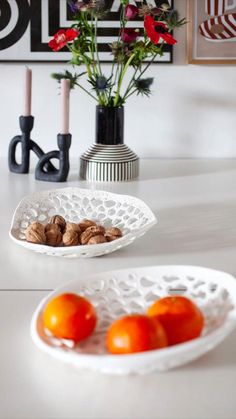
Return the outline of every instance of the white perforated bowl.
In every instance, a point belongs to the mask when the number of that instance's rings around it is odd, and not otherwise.
[[[152,226],[157,222],[156,218],[150,209],[144,202],[137,198],[130,196],[111,193],[104,191],[91,190],[76,188],[65,188],[39,192],[25,197],[19,204],[14,214],[9,234],[13,241],[22,246],[33,251],[50,255],[65,257],[92,257],[107,254],[130,244],[137,238],[141,236]],[[28,243],[25,239],[25,231],[29,224],[34,221],[38,221],[46,224],[51,216],[56,214],[62,215],[68,221],[77,223],[84,218],[91,219],[106,227],[114,226],[119,227],[122,231],[123,237],[111,242],[102,244],[65,247],[53,247],[44,245]]]
[[[51,294],[40,303],[34,314],[31,325],[31,335],[35,343],[40,349],[54,357],[78,367],[86,368],[107,373],[122,374],[136,373],[141,374],[156,370],[163,371],[182,365],[195,359],[214,348],[232,331],[236,324],[236,281],[231,275],[221,272],[200,267],[182,266],[157,266],[125,270],[113,271],[95,275],[79,280],[71,281]],[[107,354],[104,343],[105,332],[113,320],[128,313],[144,313],[149,305],[158,298],[174,294],[182,294],[192,299],[202,310],[205,318],[205,327],[201,337],[183,344],[173,346],[168,348],[127,355],[111,355]],[[70,341],[56,339],[46,333],[42,320],[42,313],[46,302],[54,296],[65,292],[73,292],[87,297],[95,306],[99,320],[94,334],[76,346]]]

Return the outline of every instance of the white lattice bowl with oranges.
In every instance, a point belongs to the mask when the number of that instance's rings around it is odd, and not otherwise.
[[[236,326],[236,279],[229,274],[205,268],[188,266],[155,266],[149,267],[112,271],[74,280],[50,294],[40,303],[33,316],[31,327],[31,334],[34,342],[41,350],[60,360],[81,368],[85,368],[106,373],[121,374],[137,373],[141,374],[156,370],[163,371],[185,364],[197,358],[216,347]],[[162,297],[173,294],[184,295],[194,301],[203,312],[205,319],[205,327],[201,336],[191,341],[177,345],[161,349],[126,355],[112,355],[107,353],[105,345],[105,336],[108,326],[117,318],[123,315],[134,313],[144,313],[149,306],[156,300]],[[74,346],[73,342],[57,339],[47,333],[44,327],[42,313],[47,302],[53,297],[64,292],[78,293],[89,299],[95,307],[98,318],[98,322],[95,332],[89,338]]]

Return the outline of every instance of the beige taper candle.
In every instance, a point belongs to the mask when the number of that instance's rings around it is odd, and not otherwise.
[[[32,70],[27,67],[26,67],[25,71],[24,88],[24,99],[23,112],[23,116],[30,116],[31,114],[31,105],[32,87]]]
[[[70,80],[66,79],[62,79],[61,82],[61,130],[60,134],[68,134],[69,132],[69,106],[70,86]]]

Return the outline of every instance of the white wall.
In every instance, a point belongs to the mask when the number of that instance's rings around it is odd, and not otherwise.
[[[173,65],[153,65],[149,70],[146,76],[154,76],[153,94],[150,99],[138,97],[130,98],[126,105],[125,141],[130,146],[142,157],[236,157],[236,137],[235,133],[236,121],[236,75],[235,66],[220,66],[186,65],[186,41],[185,36],[186,28],[182,28],[174,33],[179,42],[175,48]],[[33,97],[32,112],[35,117],[35,127],[32,133],[32,138],[46,151],[56,148],[56,135],[59,129],[59,100],[57,84],[49,75],[53,72],[63,70],[67,65],[57,64],[34,64],[30,65],[33,71]],[[19,132],[18,125],[18,117],[22,110],[22,80],[24,68],[23,64],[0,64],[0,122],[1,126],[0,145],[0,155],[6,156],[10,139]],[[94,140],[94,123],[95,103],[81,91],[72,91],[71,100],[71,132],[73,136],[71,151],[71,156],[79,156]],[[182,15],[186,15],[185,6],[185,0],[176,0],[176,5]],[[108,64],[106,70],[110,70]]]

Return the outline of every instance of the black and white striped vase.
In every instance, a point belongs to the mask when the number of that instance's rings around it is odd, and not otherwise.
[[[123,143],[124,137],[124,110],[123,106],[117,107],[112,107],[96,106],[96,143],[92,144],[90,148],[80,157],[80,178],[91,181],[102,182],[125,181],[131,180],[137,177],[139,173],[139,158],[128,146]]]

